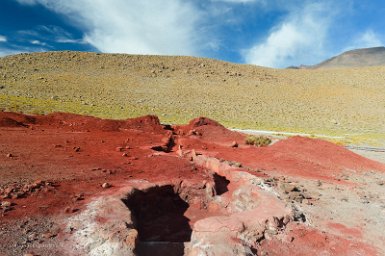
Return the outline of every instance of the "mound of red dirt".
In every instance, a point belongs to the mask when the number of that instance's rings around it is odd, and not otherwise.
[[[243,143],[245,139],[245,135],[227,129],[223,126],[217,122],[208,118],[203,117],[199,117],[190,121],[188,125],[176,126],[175,129],[177,133],[183,135],[187,135],[191,138],[199,137],[199,142],[208,142],[213,144],[224,145],[222,146],[230,145],[234,142],[238,142]]]
[[[359,171],[372,170],[385,170],[383,165],[374,161],[367,159],[348,150],[341,146],[336,145],[332,143],[318,139],[311,139],[297,136],[289,139],[278,142],[269,148],[269,154],[272,155],[277,152],[284,154],[289,158],[302,160],[304,162],[309,161],[315,166],[322,167],[323,171],[327,172],[331,170],[345,170],[347,169]]]
[[[148,183],[169,186],[166,194],[171,196],[162,203],[169,206],[177,199],[182,206],[174,211],[190,218],[178,217],[186,227],[183,231],[183,237],[194,234],[194,219],[217,214],[228,211],[247,221],[252,219],[247,213],[260,205],[249,198],[275,198],[277,205],[275,209],[283,208],[277,203],[285,197],[279,197],[266,188],[276,177],[318,179],[338,184],[338,175],[345,172],[362,173],[368,171],[385,172],[385,166],[357,155],[341,147],[325,141],[299,137],[290,138],[262,148],[246,145],[244,134],[231,131],[214,121],[203,117],[192,120],[188,125],[171,127],[160,123],[156,116],[148,116],[125,120],[109,120],[64,113],[56,113],[44,116],[29,116],[20,114],[0,112],[0,227],[0,245],[6,255],[18,255],[29,252],[31,247],[40,255],[63,254],[62,248],[48,248],[37,244],[62,243],[65,236],[71,236],[75,231],[64,225],[65,219],[82,214],[97,198],[116,193],[128,182],[136,188]],[[252,243],[246,239],[248,248],[259,254],[266,250],[271,255],[288,255],[296,251],[298,256],[323,251],[346,255],[365,243],[361,241],[348,241],[349,250],[340,245],[337,249],[329,240],[342,239],[335,235],[306,229],[285,230],[283,225],[276,221],[273,227],[287,237],[291,235],[296,238],[287,249],[280,246],[276,239]],[[157,203],[155,190],[151,195],[152,201],[135,211],[137,215],[145,215],[146,209]],[[269,226],[258,227],[260,241],[268,236]],[[218,236],[207,237],[205,232],[197,232],[194,239],[214,239]],[[308,243],[306,249],[300,249],[308,241],[313,241],[315,236],[330,242]],[[366,244],[360,252],[371,253],[377,250]],[[171,231],[178,230],[178,226],[164,232],[168,237],[179,237]],[[247,180],[250,191],[241,190],[241,180]],[[193,201],[203,190],[208,199]],[[234,219],[222,217],[228,225],[235,225]],[[141,228],[155,237],[148,225]],[[260,216],[270,216],[268,210],[260,212]],[[289,195],[305,190],[292,189]],[[218,225],[214,218],[206,223]],[[254,191],[251,184],[257,184],[259,190]],[[194,192],[182,194],[187,187]],[[172,189],[178,187],[178,194],[172,194]],[[236,171],[238,176],[234,179],[230,174]],[[293,221],[303,221],[306,219],[295,217]],[[211,194],[210,186],[218,186]],[[165,215],[165,211],[159,209],[159,215]],[[147,215],[155,219],[156,212]],[[101,216],[97,222],[107,222]],[[189,208],[182,200],[194,206]],[[298,206],[292,216],[298,215]],[[311,201],[310,197],[303,195],[304,199]],[[245,179],[241,174],[252,176]],[[273,214],[269,223],[275,220]],[[232,234],[227,235],[232,242]],[[325,230],[332,229],[326,225]]]
[[[374,170],[381,171],[385,171],[384,165],[356,154],[348,150],[341,146],[322,140],[296,136],[278,142],[268,147],[260,147],[246,146],[240,142],[240,147],[235,149],[227,147],[221,148],[217,146],[209,151],[214,155],[221,158],[230,160],[240,162],[247,166],[257,169],[264,170],[271,173],[316,179],[334,180],[345,171],[350,170],[357,172],[361,172]],[[232,131],[224,132],[220,129],[212,129],[212,127],[207,129],[212,135],[216,132],[224,136],[223,140],[216,139],[211,144],[218,144],[218,141],[225,142],[229,146],[229,141],[236,140],[243,142]],[[205,143],[209,143],[210,139],[200,141],[196,141],[189,139],[183,139],[183,144],[188,148],[192,147],[196,148]]]
[[[164,128],[160,124],[158,117],[149,115],[149,116],[140,117],[126,120],[107,120],[93,117],[89,116],[83,116],[74,114],[60,113],[55,113],[44,116],[35,116],[33,124],[54,126],[58,128],[70,127],[71,129],[80,131],[81,130],[113,131],[118,131],[124,129],[137,129],[149,131],[156,130],[161,130]]]
[[[1,119],[0,120],[0,127],[18,127],[27,126],[21,122],[19,122],[13,119],[6,117]]]
[[[35,118],[34,117],[22,114],[6,112],[0,112],[0,127],[14,127],[27,126],[28,122],[30,124],[35,122]]]

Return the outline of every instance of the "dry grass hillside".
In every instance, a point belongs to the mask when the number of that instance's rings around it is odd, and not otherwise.
[[[42,53],[22,54],[0,58],[0,109],[33,113],[42,113],[61,111],[85,114],[101,117],[118,118],[125,118],[148,114],[157,114],[164,123],[183,123],[197,116],[206,116],[217,120],[229,127],[324,134],[334,136],[343,136],[342,141],[352,143],[385,144],[385,67],[371,67],[359,68],[279,70],[247,65],[234,64],[208,59],[189,57],[140,56],[121,54],[106,54],[75,52],[48,52]]]
[[[353,50],[345,52],[337,56],[331,58],[319,64],[311,67],[314,68],[325,68],[348,67],[359,67],[376,66],[385,65],[385,47],[373,47],[371,48],[366,48]]]

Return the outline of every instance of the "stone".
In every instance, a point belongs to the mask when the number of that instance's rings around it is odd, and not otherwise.
[[[188,133],[188,136],[195,136],[193,135],[198,136],[202,136],[202,135],[198,130],[197,132],[194,128],[192,131],[191,129]]]
[[[1,203],[1,207],[2,207],[6,208],[11,206],[11,202],[7,201],[2,201]]]
[[[308,199],[312,199],[313,198],[309,193],[303,192],[301,194],[303,198]]]
[[[302,202],[302,201],[304,198],[303,194],[300,192],[292,192],[290,193],[288,198],[291,200],[297,201],[298,202]]]
[[[292,192],[298,192],[300,191],[298,187],[296,185],[292,184],[283,183],[282,185],[281,183],[281,188],[284,190],[285,194],[288,194]]]
[[[84,198],[85,198],[83,193],[82,193],[75,195],[73,198],[73,200],[74,202],[84,200]]]
[[[135,229],[130,229],[128,232],[128,233],[124,241],[125,243],[129,248],[134,249],[136,244],[138,235],[138,231]]]
[[[236,148],[234,147],[238,147],[238,143],[235,141],[234,140],[231,144],[231,147]]]
[[[57,235],[53,233],[48,231],[49,232],[46,232],[42,234],[41,235],[42,238],[47,239],[48,239],[52,238],[56,236]]]
[[[39,188],[43,186],[45,182],[44,182],[40,180],[38,180],[34,181],[31,185],[31,189]]]
[[[102,186],[102,188],[106,189],[111,187],[111,184],[110,184],[106,182],[107,183],[103,183]]]
[[[182,145],[178,145],[178,150],[176,152],[179,157],[183,157],[183,152],[182,148],[183,146]]]
[[[65,213],[74,213],[78,211],[79,211],[79,209],[70,207],[66,207],[65,209]]]

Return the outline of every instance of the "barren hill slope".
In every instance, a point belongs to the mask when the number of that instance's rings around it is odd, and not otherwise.
[[[0,58],[0,109],[33,113],[45,113],[57,111],[69,112],[111,118],[126,118],[149,114],[158,115],[164,123],[183,123],[196,116],[206,116],[217,120],[229,127],[298,132],[342,136],[341,140],[357,142],[381,142],[385,144],[385,126],[383,118],[385,114],[385,67],[348,68],[305,70],[280,70],[247,65],[234,64],[209,59],[188,57],[140,56],[121,54],[105,54],[78,52],[48,52],[42,53],[22,54]]]
[[[385,47],[375,47],[371,48],[358,49],[345,52],[337,56],[331,58],[312,67],[316,68],[321,68],[344,67],[355,67],[376,66],[385,65]]]

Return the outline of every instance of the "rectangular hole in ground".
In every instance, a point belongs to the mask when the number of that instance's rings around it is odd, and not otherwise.
[[[138,231],[139,240],[135,251],[137,255],[184,255],[184,242],[189,242],[191,238],[192,230],[189,224],[189,219],[183,215],[190,205],[180,198],[179,194],[175,193],[172,185],[164,186],[151,188],[145,191],[136,190],[128,199],[123,201],[131,211],[135,227]]]

